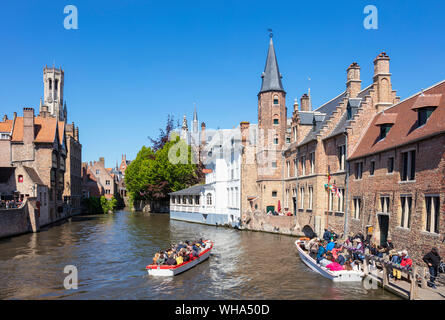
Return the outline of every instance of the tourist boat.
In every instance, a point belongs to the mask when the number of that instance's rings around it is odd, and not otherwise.
[[[331,280],[337,282],[343,282],[362,281],[363,272],[356,270],[346,271],[348,270],[332,271],[321,265],[317,263],[315,259],[313,259],[303,247],[308,239],[304,238],[302,239],[297,239],[295,242],[300,257],[306,265],[314,271]]]
[[[191,260],[180,265],[172,265],[174,266],[166,265],[150,265],[146,266],[149,275],[156,276],[173,276],[181,273],[188,270],[207,259],[210,255],[210,253],[213,247],[213,242],[207,240],[202,242],[206,243],[205,244],[204,250],[200,252],[199,256]]]

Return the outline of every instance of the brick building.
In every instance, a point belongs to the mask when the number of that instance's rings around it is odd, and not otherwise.
[[[63,98],[64,82],[64,71],[60,68],[48,68],[46,65],[43,69],[44,99],[40,99],[39,114],[35,116],[33,108],[23,108],[23,117],[18,117],[15,112],[11,120],[5,115],[0,123],[0,167],[13,167],[22,169],[14,170],[16,183],[20,186],[14,191],[20,192],[21,196],[31,196],[31,192],[22,189],[29,182],[31,186],[40,186],[40,182],[47,188],[47,192],[39,192],[35,195],[41,203],[48,203],[48,222],[54,221],[65,215],[75,214],[80,212],[81,145],[79,139],[79,128],[67,123],[67,111],[66,102]],[[25,174],[19,177],[17,173],[25,169]]]
[[[390,234],[397,246],[407,248],[417,259],[434,244],[443,250],[444,206],[444,132],[442,111],[444,102],[438,97],[445,84],[441,83],[401,102],[392,86],[389,56],[383,52],[374,59],[374,74],[370,85],[361,88],[360,67],[355,61],[346,69],[346,89],[320,106],[313,109],[309,91],[302,96],[299,104],[295,100],[291,118],[286,119],[285,95],[274,49],[271,38],[265,69],[262,75],[262,85],[258,97],[258,132],[253,139],[251,129],[255,126],[243,121],[240,126],[243,138],[241,201],[244,226],[252,229],[294,234],[301,234],[306,231],[314,231],[320,236],[327,226],[333,227],[337,233],[370,232],[377,243],[385,240]],[[292,212],[292,217],[266,215],[267,211],[277,210],[279,205],[284,213]],[[330,177],[329,184],[336,187],[337,192],[327,190],[328,172]],[[410,171],[415,177],[415,181],[408,179]],[[387,132],[388,137],[378,139]],[[393,173],[385,172],[390,167]]]
[[[108,199],[112,198],[118,191],[117,177],[113,172],[112,168],[105,168],[105,159],[101,156],[98,161],[87,163],[83,163],[82,178],[83,185],[82,186],[82,191],[83,197],[98,196],[104,195]]]
[[[349,201],[351,206],[349,223],[351,232],[365,231],[367,227],[372,227],[370,232],[377,243],[384,242],[390,236],[396,247],[408,249],[409,253],[419,262],[425,252],[429,251],[434,244],[444,256],[445,203],[445,80],[435,85],[375,114],[370,120],[364,133],[349,154],[350,170],[350,192]]]
[[[72,123],[65,126],[67,154],[65,176],[64,201],[70,204],[73,211],[81,213],[81,187],[82,181],[81,172],[82,160],[81,156],[82,150],[82,146],[79,141],[79,128]]]
[[[8,156],[2,158],[1,167],[8,168],[14,168],[14,179],[7,182],[3,189],[10,188],[4,195],[18,194],[21,199],[25,197],[36,197],[40,203],[48,203],[48,223],[57,220],[69,214],[62,197],[64,186],[64,178],[67,153],[65,135],[65,123],[54,117],[44,115],[34,116],[34,108],[23,108],[23,117],[18,117],[15,113],[12,120],[4,119],[2,127],[10,126],[10,134],[2,140],[0,154]]]

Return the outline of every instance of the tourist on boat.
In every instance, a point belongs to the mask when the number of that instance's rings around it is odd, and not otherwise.
[[[159,255],[158,260],[157,258],[155,262],[154,260],[154,264],[161,265],[163,265],[165,263],[166,259],[165,260],[165,255],[164,251],[161,251]]]
[[[334,250],[335,244],[335,243],[331,237],[330,241],[326,246],[326,251],[332,251],[333,248]]]
[[[330,230],[331,230],[330,226],[327,230],[326,228],[325,231],[323,235],[323,240],[327,241],[327,242],[331,240],[332,235]]]
[[[153,260],[153,264],[156,264],[160,256],[160,254],[161,253],[157,252],[154,257]]]
[[[183,256],[181,254],[177,254],[175,258],[176,260],[176,264],[179,265],[183,264],[184,260],[183,262]]]
[[[361,242],[364,243],[365,238],[362,232],[360,230],[353,238],[353,240],[360,239]]]
[[[176,265],[177,263],[177,262],[173,254],[170,254],[168,257],[167,261],[166,262],[167,265]]]
[[[441,259],[438,249],[435,247],[433,247],[430,252],[426,254],[423,258],[423,261],[427,264],[429,271],[430,276],[430,280],[427,283],[428,286],[434,289],[438,289],[437,288],[435,284],[435,281],[438,274],[438,270],[440,265]]]
[[[318,251],[319,243],[319,239],[314,237],[310,241],[306,243],[306,249],[311,257],[315,257]]]
[[[319,247],[316,258],[317,263],[318,263],[324,258],[326,254],[326,250],[324,246],[325,245],[325,241],[323,241]]]
[[[343,266],[345,264],[346,260],[343,254],[341,253],[340,253],[337,255],[336,262]]]
[[[338,254],[343,250],[343,246],[337,243],[335,243],[335,247],[331,250],[332,256],[333,254],[334,259],[337,259],[338,258]]]
[[[339,271],[344,270],[343,266],[338,263],[334,261],[335,262],[332,262],[325,267],[327,268],[331,271]]]

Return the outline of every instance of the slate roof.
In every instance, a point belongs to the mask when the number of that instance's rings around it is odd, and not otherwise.
[[[421,99],[422,91],[375,115],[370,125],[361,137],[357,147],[349,158],[349,160],[359,158],[394,148],[394,147],[403,145],[424,139],[439,134],[445,133],[445,94],[445,79],[443,81],[423,91],[424,97]],[[422,127],[417,126],[417,111],[411,108],[426,100],[432,101],[437,107]],[[383,113],[385,114],[397,114],[396,121],[389,131],[384,139],[379,140],[380,130],[377,121]],[[439,99],[432,95],[442,95]]]
[[[352,118],[357,112],[358,107],[359,108],[364,97],[369,94],[370,89],[372,88],[372,84],[367,87],[358,93],[357,98],[349,98],[348,103],[349,107],[351,107],[351,114]],[[349,125],[349,121],[347,118],[347,112],[344,112],[344,113],[341,117],[337,125],[325,139],[327,139],[333,137],[346,131],[346,127]]]
[[[201,185],[197,185],[181,190],[174,192],[169,193],[169,195],[198,195],[205,191],[205,186],[210,186],[208,185],[203,184]]]
[[[272,91],[280,91],[284,92],[281,80],[281,75],[279,71],[277,60],[273,44],[272,38],[270,38],[269,48],[268,51],[266,63],[264,71],[262,74],[262,85],[259,93],[265,92]]]

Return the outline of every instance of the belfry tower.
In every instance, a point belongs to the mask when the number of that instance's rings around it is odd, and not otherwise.
[[[67,116],[66,103],[64,104],[63,96],[64,78],[64,72],[61,67],[56,69],[54,65],[49,69],[46,65],[43,70],[44,94],[44,98],[43,105],[48,107],[48,113],[62,121],[66,121]],[[40,112],[43,110],[39,110]]]

